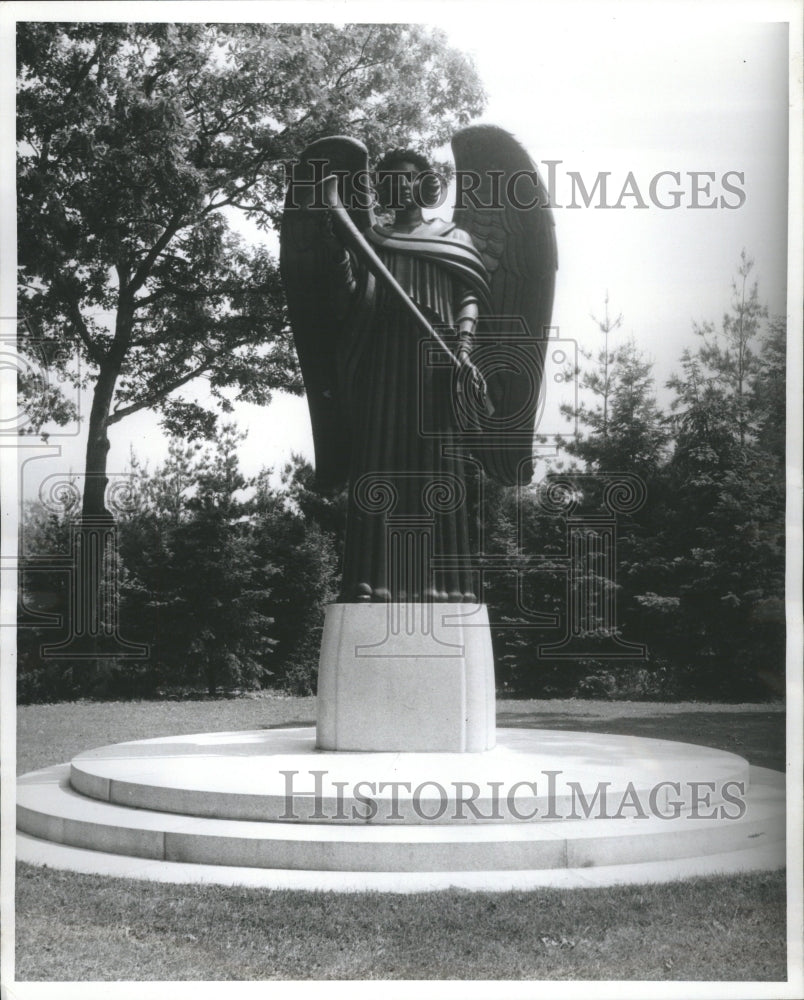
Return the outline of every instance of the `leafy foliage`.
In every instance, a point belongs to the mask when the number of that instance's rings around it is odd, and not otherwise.
[[[93,403],[88,426],[87,470],[98,482],[84,493],[84,513],[102,513],[108,426],[145,407],[160,410],[169,432],[210,436],[215,430],[215,411],[181,392],[203,375],[212,402],[226,413],[237,399],[265,405],[274,389],[302,391],[275,262],[263,247],[248,246],[229,224],[238,210],[265,228],[275,219],[287,165],[308,142],[323,135],[348,132],[365,140],[374,155],[386,146],[415,141],[428,151],[482,109],[483,95],[471,62],[447,46],[443,33],[418,25],[27,23],[18,27],[18,187],[21,339],[23,349],[33,353],[48,344],[73,350],[54,352],[60,373],[80,384],[93,383]],[[48,416],[58,421],[68,417],[54,400]]]

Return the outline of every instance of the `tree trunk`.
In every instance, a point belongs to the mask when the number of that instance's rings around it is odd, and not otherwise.
[[[119,372],[119,367],[108,360],[102,363],[96,384],[90,413],[87,444],[82,512],[83,518],[95,518],[112,519],[112,514],[105,506],[105,492],[108,481],[107,474],[107,459],[110,446],[107,433],[108,419],[116,382]]]
[[[51,655],[90,660],[97,674],[104,659],[123,657],[141,658],[148,655],[148,646],[123,640],[118,631],[118,600],[116,570],[116,527],[113,514],[106,506],[107,462],[109,447],[107,428],[115,388],[130,337],[130,311],[119,313],[113,348],[99,361],[99,372],[94,391],[89,421],[81,519],[74,532],[71,596],[67,640],[51,648]]]

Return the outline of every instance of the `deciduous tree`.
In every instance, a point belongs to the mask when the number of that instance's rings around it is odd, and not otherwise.
[[[169,431],[211,435],[215,424],[214,410],[181,393],[194,379],[206,378],[213,401],[226,411],[234,398],[264,404],[274,389],[301,390],[275,262],[263,247],[248,246],[229,223],[237,209],[266,227],[275,218],[286,166],[309,141],[326,134],[349,133],[365,141],[374,155],[385,146],[415,141],[428,151],[481,110],[484,98],[473,66],[435,30],[418,25],[35,23],[18,25],[18,226],[23,350],[51,346],[58,371],[91,389],[83,510],[86,516],[103,516],[109,427],[140,408],[158,408]],[[83,365],[80,372],[61,348],[67,342]]]

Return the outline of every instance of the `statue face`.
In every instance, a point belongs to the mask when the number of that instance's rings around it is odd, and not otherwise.
[[[413,208],[415,204],[413,187],[415,179],[421,171],[416,165],[409,161],[401,160],[387,165],[378,179],[377,191],[379,200],[382,207],[397,210],[407,210]]]
[[[402,161],[394,167],[399,173],[399,193],[404,207],[409,208],[413,203],[413,181],[419,172],[415,165],[407,161]]]

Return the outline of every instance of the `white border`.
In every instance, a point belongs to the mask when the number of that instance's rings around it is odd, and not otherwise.
[[[661,23],[662,18],[688,17],[692,33],[697,24],[728,20],[788,22],[790,45],[790,139],[788,259],[788,510],[787,565],[788,653],[787,694],[788,782],[788,961],[792,979],[787,984],[646,982],[588,983],[549,982],[549,996],[670,997],[798,998],[804,995],[802,931],[802,711],[802,510],[802,341],[796,333],[803,329],[802,288],[804,233],[802,229],[802,95],[804,10],[799,2],[773,0],[763,3],[716,2],[638,3],[628,0],[592,4],[576,0],[562,5],[506,2],[411,1],[382,7],[360,0],[291,2],[254,0],[223,5],[215,2],[143,2],[133,3],[9,2],[0,9],[0,71],[5,95],[13,92],[14,51],[13,34],[15,19],[37,20],[246,21],[429,21],[437,9],[454,10],[457,17],[496,17],[516,11],[524,17],[537,15],[541,31],[548,33],[551,20],[624,17]],[[13,645],[3,631],[1,694],[2,705],[2,859],[3,984],[8,996],[24,998],[67,997],[220,997],[221,983],[127,983],[21,984],[13,982],[13,833],[15,750],[15,690]],[[14,260],[15,222],[13,198],[14,156],[13,142],[5,142],[0,163],[0,237],[3,261]],[[530,997],[544,991],[534,982],[439,982],[429,988],[440,996],[483,997]],[[16,473],[6,462],[0,472],[3,502],[2,555],[16,553]],[[318,996],[338,990],[338,984],[284,982],[270,985],[288,997]],[[13,269],[7,266],[0,277],[0,316],[14,314]],[[379,986],[385,997],[408,997],[413,990],[423,996],[424,983],[391,980]],[[224,992],[241,997],[265,997],[266,985],[259,983],[226,983]],[[377,996],[378,986],[375,981],[340,984],[352,997]],[[11,587],[5,586],[0,601],[4,621],[14,614],[15,596]],[[14,135],[12,103],[5,100],[2,113],[3,136]],[[8,374],[2,371],[3,416],[14,404]]]

